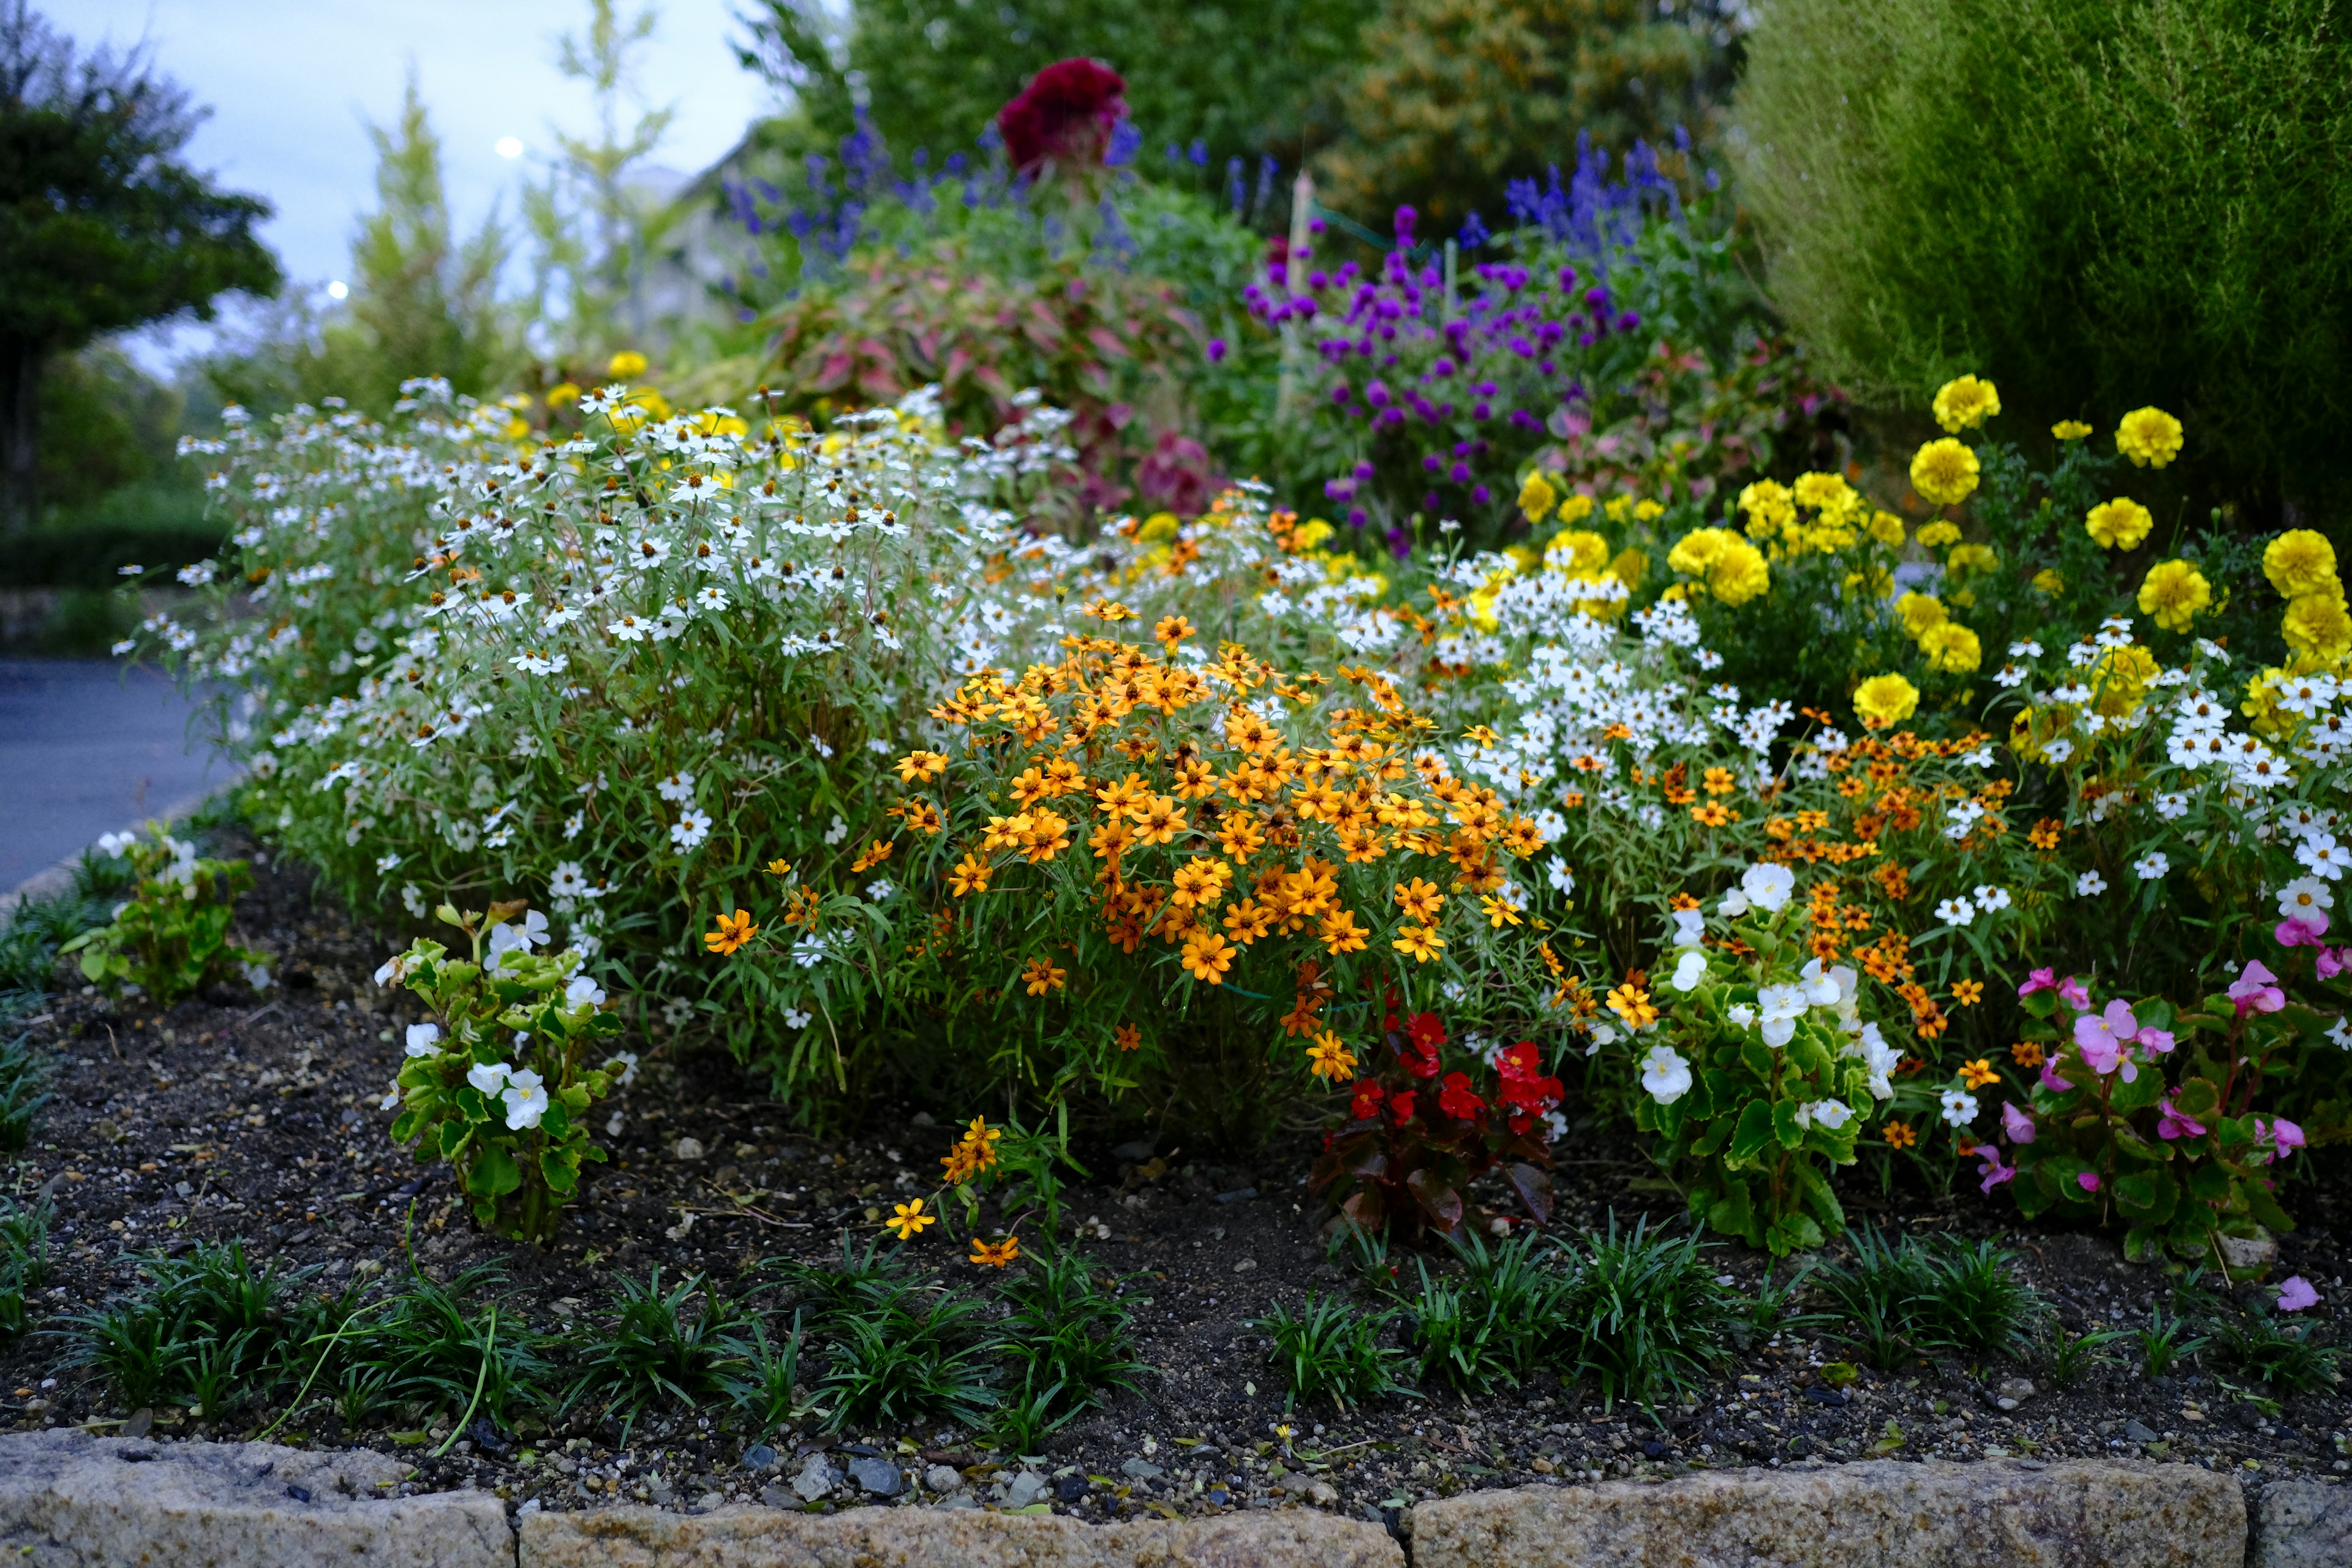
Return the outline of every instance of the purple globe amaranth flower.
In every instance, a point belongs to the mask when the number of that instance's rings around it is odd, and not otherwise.
[[[1641,319],[1637,312],[1627,311],[1621,314],[1616,320],[1616,329],[1621,332],[1631,332],[1640,326]]]
[[[1448,476],[1454,483],[1468,483],[1473,477],[1471,468],[1466,462],[1457,461],[1453,466]]]
[[[1369,520],[1369,513],[1361,507],[1350,508],[1347,520],[1349,526],[1360,529],[1365,526]]]
[[[1410,555],[1412,540],[1402,526],[1392,526],[1387,531],[1386,541],[1393,557],[1402,561]]]
[[[1444,466],[1444,460],[1440,455],[1433,453],[1423,456],[1423,464],[1425,471],[1435,473],[1441,471]]]
[[[1206,348],[1207,357],[1212,363],[1221,363],[1228,352],[1228,345],[1223,338],[1211,338]]]
[[[1393,217],[1393,226],[1397,242],[1400,247],[1409,246],[1412,242],[1414,227],[1418,216],[1414,208],[1410,205],[1401,205],[1395,211]]]
[[[1353,477],[1360,480],[1369,480],[1374,478],[1377,471],[1373,464],[1366,460],[1359,460],[1352,471]]]
[[[1473,490],[1474,502],[1482,506],[1491,503],[1491,493],[1488,487],[1479,483]]]
[[[1389,389],[1381,381],[1375,380],[1367,384],[1364,394],[1366,403],[1376,408],[1384,408],[1389,405],[1391,395]]]

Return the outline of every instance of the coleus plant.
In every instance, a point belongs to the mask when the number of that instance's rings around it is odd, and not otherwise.
[[[1543,1073],[1538,1047],[1528,1041],[1470,1058],[1471,1067],[1446,1070],[1444,1023],[1433,1012],[1401,1016],[1392,993],[1384,1019],[1381,1067],[1356,1081],[1345,1126],[1329,1133],[1309,1175],[1310,1190],[1337,1205],[1340,1221],[1411,1244],[1433,1230],[1452,1237],[1470,1215],[1470,1185],[1499,1167],[1509,1188],[1538,1223],[1549,1219],[1551,1207],[1549,1146],[1555,1132],[1554,1109],[1564,1094],[1559,1079]]]
[[[583,1162],[606,1160],[605,1152],[589,1143],[588,1107],[635,1075],[636,1057],[608,1047],[623,1026],[594,981],[578,973],[581,954],[534,952],[546,940],[546,919],[518,901],[493,904],[486,916],[442,905],[436,916],[467,938],[469,956],[452,959],[444,944],[420,938],[376,972],[378,984],[404,984],[425,1000],[441,1020],[407,1026],[404,1062],[382,1107],[400,1111],[390,1131],[396,1144],[416,1144],[419,1159],[444,1159],[455,1167],[477,1223],[519,1240],[541,1241],[552,1234],[562,1205],[575,1192]]]
[[[1660,994],[1671,992],[1662,1011],[1638,975],[1610,993],[1610,1006],[1635,1040],[1663,1034],[1639,1063],[1646,1098],[1636,1106],[1636,1127],[1656,1135],[1652,1155],[1665,1166],[1685,1171],[1691,1210],[1714,1229],[1779,1255],[1819,1247],[1845,1224],[1827,1169],[1853,1163],[1864,1105],[1892,1097],[1891,1074],[1901,1054],[1857,1014],[1854,973],[1808,956],[1786,913],[1795,880],[1787,867],[1751,866],[1718,907],[1730,933],[1707,946],[1705,914],[1697,908],[1675,910],[1675,964]]]
[[[2348,1029],[2343,1017],[2318,1010],[2299,996],[2352,967],[2352,954],[2320,944],[2326,916],[2281,923],[2285,980],[2259,961],[2249,961],[2228,986],[2183,1009],[2160,997],[2112,998],[2100,1005],[2081,979],[2036,969],[2020,989],[2021,1005],[2032,1021],[2023,1032],[2045,1057],[2027,1103],[2001,1105],[2002,1137],[2011,1145],[2013,1165],[1991,1143],[1978,1148],[1985,1192],[2006,1184],[2023,1215],[2124,1223],[2126,1253],[2136,1261],[2168,1253],[2183,1260],[2210,1260],[2238,1278],[2258,1271],[2266,1249],[2231,1248],[2229,1240],[2260,1243],[2294,1225],[2279,1201],[2277,1166],[2307,1142],[2346,1136],[2341,1091]],[[2280,1112],[2287,1105],[2312,1105],[2323,1121],[2308,1128]],[[2313,960],[2299,959],[2300,946],[2315,949]]]

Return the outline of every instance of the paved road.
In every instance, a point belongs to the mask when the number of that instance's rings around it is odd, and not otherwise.
[[[187,729],[192,706],[158,670],[102,660],[0,659],[0,894],[89,846],[102,833],[137,826],[148,816],[201,796],[228,781],[231,768]]]

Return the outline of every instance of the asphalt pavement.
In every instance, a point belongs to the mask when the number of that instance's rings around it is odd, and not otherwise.
[[[105,832],[134,827],[152,816],[191,804],[228,782],[235,771],[189,723],[194,707],[161,671],[104,660],[0,658],[0,895],[90,845]]]

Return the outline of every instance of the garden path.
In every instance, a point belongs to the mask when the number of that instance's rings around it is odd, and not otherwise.
[[[136,826],[148,817],[184,809],[229,780],[233,767],[187,729],[194,706],[165,675],[153,668],[107,660],[0,658],[0,901],[47,869],[76,855],[105,832]]]

